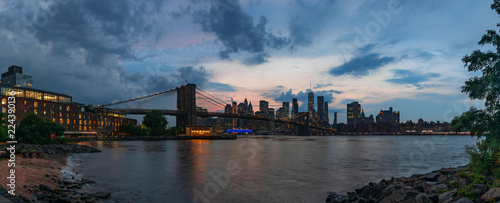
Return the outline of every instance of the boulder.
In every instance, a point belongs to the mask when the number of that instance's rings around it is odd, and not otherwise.
[[[452,190],[454,191],[444,192],[446,193],[441,193],[438,197],[438,202],[441,203],[452,199],[456,194],[456,190]]]
[[[420,193],[416,195],[415,198],[416,202],[419,203],[432,203],[433,201],[427,197],[424,193]]]
[[[424,180],[431,181],[436,181],[440,175],[439,173],[435,172],[436,173],[431,173],[426,175],[422,177]]]
[[[446,183],[439,183],[441,184],[436,184],[429,187],[425,188],[425,193],[435,193],[439,190],[443,191],[447,189],[448,188]]]
[[[467,186],[468,184],[468,183],[467,179],[463,178],[459,178],[458,181],[458,188],[461,189]]]
[[[481,200],[486,201],[499,201],[500,199],[500,188],[490,188],[486,193],[481,196]]]
[[[473,203],[475,202],[467,198],[461,198],[458,200],[454,202],[457,203]]]

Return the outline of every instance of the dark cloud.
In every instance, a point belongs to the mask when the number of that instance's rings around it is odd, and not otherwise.
[[[313,41],[316,34],[321,33],[327,16],[332,13],[332,6],[334,3],[334,1],[324,1],[312,2],[300,0],[295,0],[294,3],[298,6],[300,10],[292,17],[288,25],[292,44],[291,49],[293,50],[300,46],[307,46],[311,45]]]
[[[207,90],[209,91],[226,92],[232,92],[236,91],[235,87],[231,85],[223,83],[208,82],[207,86]]]
[[[399,69],[395,69],[394,71],[393,69],[394,77],[394,78],[385,80],[388,82],[396,84],[403,84],[418,85],[419,89],[420,88],[424,86],[419,85],[419,83],[427,81],[432,78],[435,78],[440,76],[440,74],[436,73],[419,73],[414,71]]]
[[[94,0],[87,1],[48,1],[42,3],[27,1],[5,1],[0,14],[0,37],[7,39],[8,43],[0,42],[0,69],[4,70],[11,65],[19,65],[24,67],[24,73],[34,76],[34,88],[63,93],[73,96],[74,101],[94,104],[98,104],[140,96],[156,91],[162,91],[183,84],[188,80],[201,85],[206,84],[211,73],[204,68],[183,67],[179,68],[162,68],[155,72],[141,71],[130,74],[121,64],[125,61],[139,61],[143,59],[136,54],[143,48],[155,46],[159,39],[164,35],[165,31],[161,25],[164,21],[163,15],[165,8],[164,1],[143,1],[127,0],[116,2],[105,2]],[[52,5],[43,5],[47,2]]]
[[[261,96],[272,99],[276,102],[292,102],[292,98],[297,98],[298,101],[303,103],[299,106],[299,111],[306,111],[307,109],[307,103],[309,90],[303,91],[301,91],[295,94],[292,92],[292,88],[286,91],[283,90],[284,87],[280,86],[282,87],[277,87],[268,91],[268,92],[262,94]],[[317,105],[316,100],[318,95],[319,96],[324,96],[324,101],[329,103],[330,105],[335,99],[332,93],[337,92],[339,92],[335,90],[327,90],[323,91],[313,91],[315,98],[315,105]]]
[[[354,58],[348,62],[347,62],[340,66],[331,68],[329,72],[331,75],[336,76],[350,75],[358,77],[365,76],[369,74],[370,72],[378,69],[383,66],[392,62],[395,60],[393,57],[382,57],[378,54],[372,53],[374,54],[370,54],[361,56]]]
[[[267,49],[281,49],[290,43],[289,38],[277,36],[267,30],[267,19],[262,15],[255,25],[253,17],[243,11],[238,1],[232,0],[214,0],[208,9],[201,9],[193,12],[194,22],[200,25],[203,31],[209,33],[213,33],[224,46],[224,50],[220,52],[220,58],[225,59],[229,59],[231,53],[247,52],[257,54],[253,57],[245,60],[245,64],[254,65],[266,62],[268,57]]]

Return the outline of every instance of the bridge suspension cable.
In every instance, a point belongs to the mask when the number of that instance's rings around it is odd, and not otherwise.
[[[218,101],[218,103],[220,103],[224,105],[225,107],[226,103],[226,102],[223,101],[207,92],[202,89],[198,87],[195,87],[203,93]]]
[[[221,104],[218,102],[209,97],[205,96],[207,95],[203,95],[199,93],[198,92],[198,97],[196,98],[202,99],[207,102],[215,106],[224,108],[226,106],[222,104]]]
[[[155,96],[156,96],[170,92],[177,90],[177,88],[173,88],[175,89],[165,90],[167,91],[158,92],[153,94],[142,96],[143,97],[134,98],[122,101],[109,103],[109,104],[98,105],[98,107],[104,107],[114,105],[130,102],[139,100],[149,98]]]

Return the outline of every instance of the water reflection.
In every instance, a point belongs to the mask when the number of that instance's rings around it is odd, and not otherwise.
[[[464,146],[477,141],[467,136],[443,138],[428,136],[408,136],[404,137],[384,136],[327,137],[266,136],[255,136],[230,140],[142,141],[108,142],[78,143],[102,148],[103,152],[82,156],[82,164],[76,168],[87,179],[96,180],[96,189],[112,191],[112,201],[135,202],[191,202],[194,195],[193,191],[198,190],[212,202],[323,202],[330,191],[341,193],[352,190],[361,185],[393,176],[408,176],[414,173],[424,173],[444,167],[456,166],[465,164]],[[230,176],[226,187],[219,186],[212,174],[227,172],[228,163],[236,163],[241,170],[236,174]],[[208,188],[212,191],[214,187],[218,187],[217,193],[213,192],[207,195],[203,192]]]

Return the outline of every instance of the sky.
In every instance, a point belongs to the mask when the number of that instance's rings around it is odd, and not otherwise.
[[[324,96],[329,105],[329,117],[332,122],[334,112],[338,112],[338,122],[346,122],[346,103],[359,101],[366,114],[376,116],[381,109],[393,109],[401,112],[401,121],[424,119],[428,121],[447,121],[467,110],[472,105],[481,107],[483,102],[470,100],[460,90],[465,81],[476,73],[468,73],[460,59],[474,50],[492,48],[478,46],[477,43],[486,30],[495,29],[500,17],[490,9],[491,1],[464,0],[418,1],[383,0],[379,1],[357,0],[348,1],[302,0],[135,0],[109,1],[87,0],[59,0],[27,1],[8,0],[0,2],[0,65],[6,71],[10,65],[22,65],[24,73],[33,76],[34,88],[68,94],[77,102],[95,105],[132,98],[174,88],[186,84],[186,80],[228,103],[233,99],[240,103],[247,97],[257,110],[259,100],[268,100],[271,107],[278,108],[282,102],[298,98],[301,111],[306,111],[307,94],[310,90],[317,96]],[[223,110],[204,103],[210,111]]]

